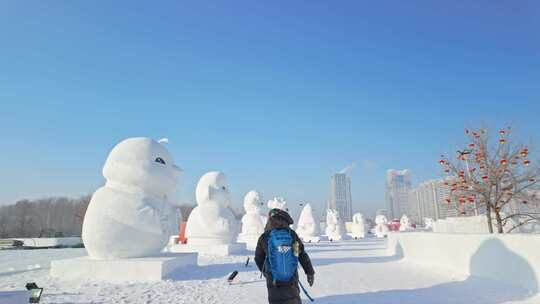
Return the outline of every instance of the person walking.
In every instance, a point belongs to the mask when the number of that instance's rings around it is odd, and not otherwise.
[[[301,304],[298,271],[298,262],[302,266],[310,286],[314,285],[314,269],[307,253],[305,252],[303,243],[295,232],[290,227],[293,223],[292,219],[286,211],[279,209],[272,209],[269,213],[265,232],[259,237],[256,248],[255,255],[255,261],[259,270],[260,270],[266,279],[266,283],[268,292],[268,300],[270,304]]]

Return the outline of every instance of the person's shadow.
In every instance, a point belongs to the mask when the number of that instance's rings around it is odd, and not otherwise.
[[[404,304],[498,304],[513,301],[524,300],[535,295],[538,291],[538,282],[534,271],[525,259],[511,251],[498,239],[494,238],[483,242],[471,259],[469,267],[471,276],[463,281],[444,283],[425,288],[411,289],[381,290],[382,291],[328,296],[315,299],[317,303],[348,304],[353,303],[388,304],[396,303]],[[503,280],[508,282],[513,279],[512,285],[500,282]],[[396,254],[402,255],[400,247]]]

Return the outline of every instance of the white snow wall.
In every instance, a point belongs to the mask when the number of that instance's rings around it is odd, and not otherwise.
[[[390,233],[388,237],[388,249],[392,255],[401,255],[407,262],[443,269],[450,272],[486,278],[521,287],[537,293],[540,289],[540,235],[514,234],[501,235],[479,234],[454,234],[419,232],[409,233]]]

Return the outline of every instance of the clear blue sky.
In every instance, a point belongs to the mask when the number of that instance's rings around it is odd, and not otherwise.
[[[116,1],[7,1],[0,2],[0,203],[11,203],[18,199],[54,195],[80,195],[90,193],[104,182],[100,170],[110,149],[119,141],[130,136],[169,137],[171,151],[185,172],[181,181],[180,198],[191,202],[197,177],[209,170],[222,170],[228,175],[237,205],[244,193],[253,188],[261,190],[265,198],[280,194],[290,201],[307,200],[320,207],[328,197],[330,175],[354,160],[360,164],[353,177],[354,208],[369,214],[384,203],[384,175],[387,168],[411,168],[415,182],[439,176],[436,161],[441,153],[453,150],[463,140],[463,128],[485,125],[495,128],[512,125],[524,141],[534,143],[540,141],[540,3],[536,1],[220,1],[164,1],[160,2]]]

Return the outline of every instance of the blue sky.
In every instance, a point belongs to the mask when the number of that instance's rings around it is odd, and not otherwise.
[[[324,1],[271,1],[209,2],[165,1],[158,3],[131,1],[71,1],[39,2],[3,1],[0,5],[0,177],[0,204],[22,199],[53,195],[80,195],[90,193],[103,183],[100,170],[107,155],[116,142],[130,136],[168,137],[176,163],[184,169],[179,198],[192,202],[195,182],[207,170],[223,170],[229,177],[236,204],[249,189],[259,189],[266,199],[279,194],[293,203],[303,199],[321,207],[328,197],[329,176],[353,161],[360,163],[353,177],[354,208],[369,214],[384,203],[384,175],[387,168],[411,168],[415,182],[439,176],[436,161],[441,153],[452,151],[463,141],[463,129],[485,125],[495,128],[512,125],[520,139],[534,146],[540,139],[540,4],[536,1],[461,1],[444,2],[423,1],[337,2]]]

